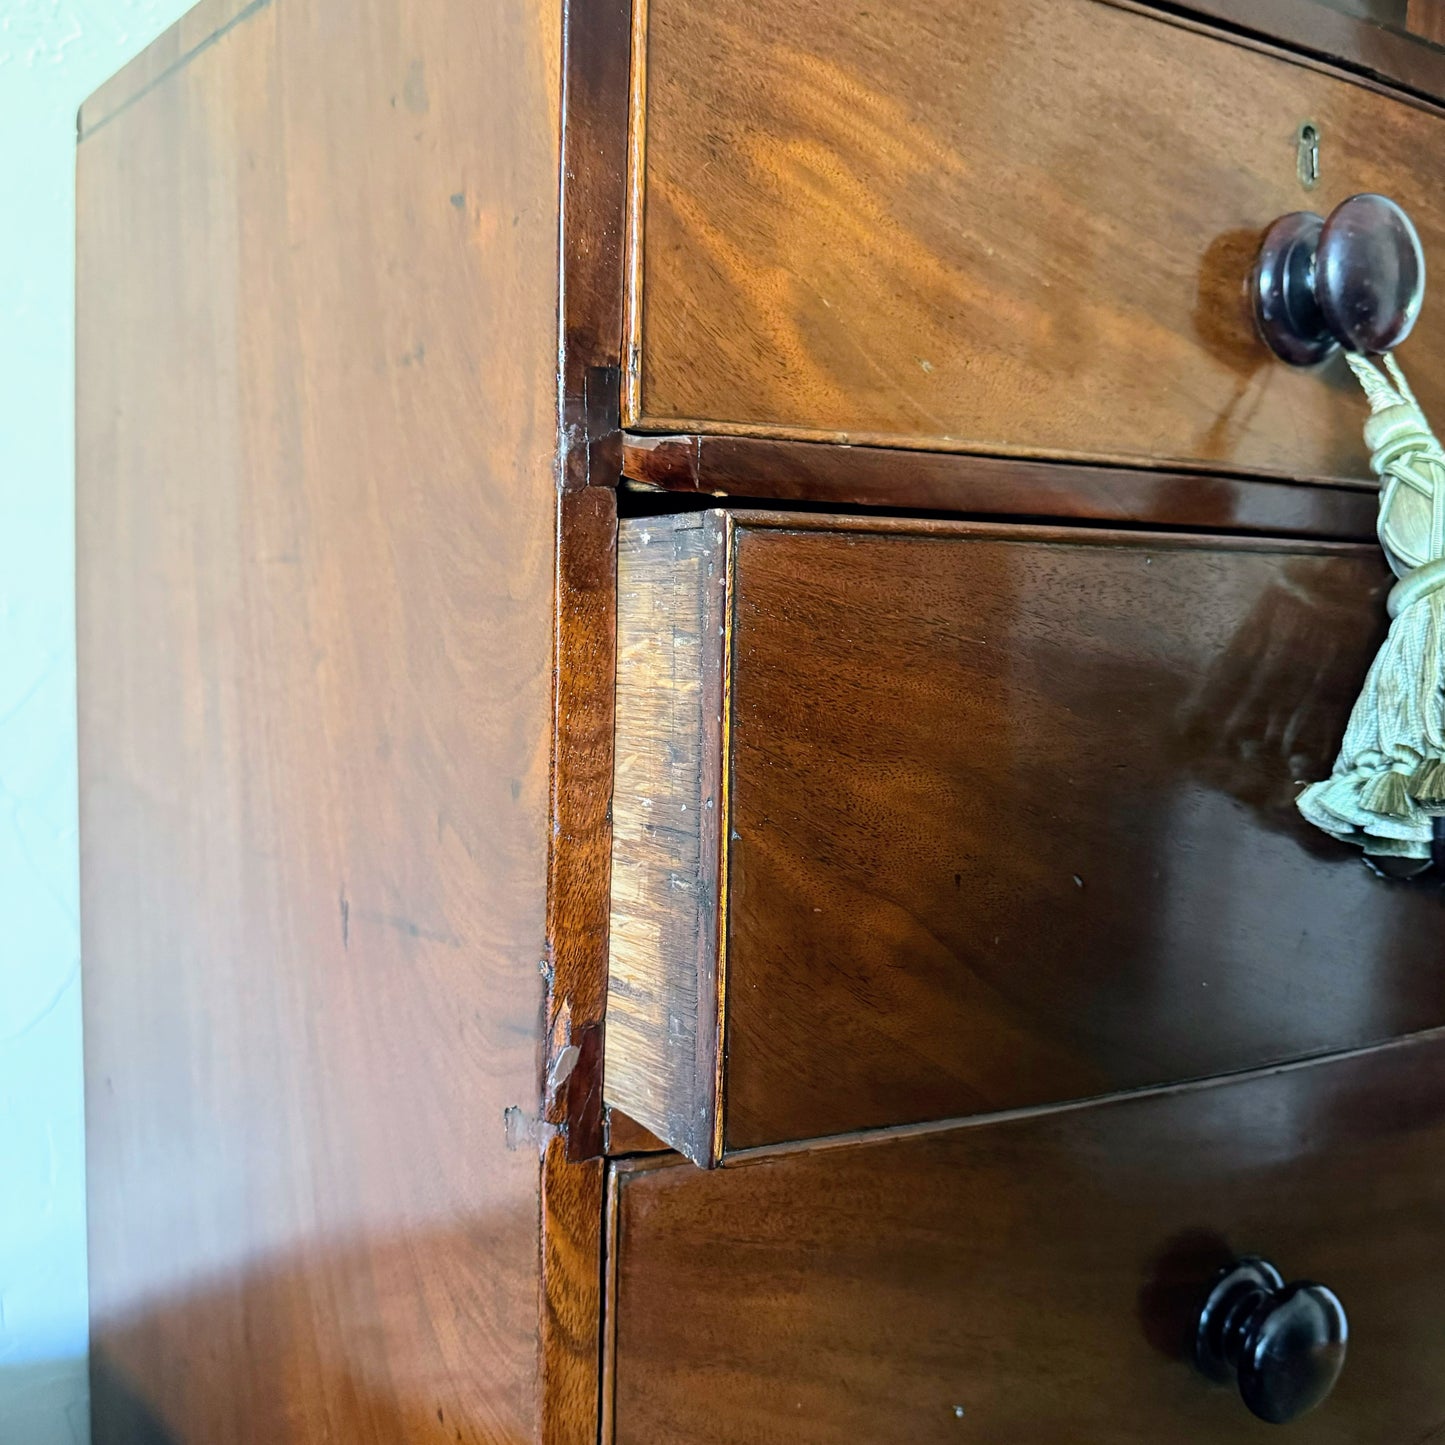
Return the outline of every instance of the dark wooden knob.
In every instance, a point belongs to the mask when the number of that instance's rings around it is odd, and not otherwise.
[[[1344,201],[1325,219],[1312,212],[1295,212],[1277,219],[1264,235],[1251,281],[1256,322],[1263,338],[1275,353],[1293,365],[1311,365],[1324,359],[1339,346],[1358,352],[1378,353],[1392,349],[1407,337],[1419,313],[1425,286],[1425,260],[1419,237],[1407,214],[1396,203],[1381,195],[1359,194]]]
[[[1245,1405],[1260,1419],[1277,1425],[1297,1419],[1322,1403],[1332,1390],[1344,1365],[1348,1328],[1345,1312],[1338,1298],[1324,1286],[1306,1282],[1285,1283],[1279,1271],[1265,1260],[1249,1256],[1238,1261],[1219,1276],[1201,1313],[1195,1339],[1195,1359],[1202,1372],[1219,1383],[1235,1380]]]

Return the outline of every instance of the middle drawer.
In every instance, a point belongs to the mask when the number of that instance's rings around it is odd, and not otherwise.
[[[1374,546],[1067,529],[714,512],[624,522],[619,543],[619,639],[612,919],[605,1090],[610,1101],[699,1164],[789,1141],[1096,1096],[1372,1043],[1445,1022],[1438,895],[1375,877],[1353,851],[1314,834],[1293,807],[1300,785],[1328,773],[1354,696],[1383,633],[1386,571]]]

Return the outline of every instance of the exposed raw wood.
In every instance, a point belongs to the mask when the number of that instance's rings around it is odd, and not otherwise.
[[[721,978],[718,962],[722,878],[719,867],[725,812],[723,773],[726,515],[712,513],[653,519],[620,529],[618,638],[611,920],[605,1098],[699,1164],[716,1158]]]
[[[912,0],[886,6],[813,0],[649,0],[638,215],[640,294],[635,300],[624,423],[641,431],[714,432],[1340,479],[1366,475],[1360,404],[1341,365],[1303,374],[1278,363],[1255,338],[1243,288],[1261,232],[1277,215],[1303,208],[1326,211],[1352,191],[1384,190],[1414,215],[1429,256],[1445,255],[1445,119],[1356,80],[1147,12],[1084,0]],[[1445,351],[1431,309],[1404,352],[1428,410],[1445,410]],[[1320,131],[1322,184],[1307,192],[1297,176],[1297,132],[1307,120]]]

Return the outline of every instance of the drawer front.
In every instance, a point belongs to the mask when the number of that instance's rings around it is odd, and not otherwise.
[[[1230,1387],[1210,1385],[1192,1371],[1185,1346],[1215,1271],[1250,1252],[1336,1291],[1349,1316],[1349,1354],[1334,1394],[1288,1436],[1321,1445],[1435,1442],[1445,1411],[1445,1063],[1439,1039],[1266,1076],[996,1124],[768,1158],[710,1174],[687,1167],[616,1167],[612,1184],[610,1403],[616,1445],[871,1442],[1086,1442],[1090,1445],[1225,1445],[1267,1435]]]
[[[1104,1095],[1367,1044],[1445,1023],[1445,958],[1439,890],[1387,883],[1303,822],[1293,804],[1301,783],[1328,773],[1350,706],[1382,633],[1384,570],[1376,547],[1031,528],[710,513],[624,523],[621,536],[614,890],[606,1069],[608,1099],[699,1162],[788,1141]]]
[[[831,438],[948,450],[1165,462],[1301,477],[1367,477],[1359,400],[1338,357],[1323,377],[1277,363],[1256,339],[1243,287],[1262,231],[1278,216],[1301,208],[1323,212],[1364,189],[1393,195],[1414,216],[1431,263],[1445,257],[1445,122],[1435,113],[1308,63],[1137,9],[1090,0],[849,0],[822,6],[814,0],[650,0],[640,11],[628,422],[635,428]],[[1404,353],[1426,409],[1445,408],[1445,352],[1428,302],[1419,340]],[[1319,134],[1319,183],[1309,190],[1300,181],[1299,130],[1307,123]]]

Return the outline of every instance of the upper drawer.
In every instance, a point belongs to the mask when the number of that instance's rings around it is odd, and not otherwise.
[[[716,513],[628,522],[621,529],[612,931],[605,1088],[609,1100],[699,1162],[785,1141],[1088,1097],[1367,1043],[1445,1022],[1439,893],[1385,882],[1301,820],[1293,804],[1301,782],[1326,775],[1382,628],[1385,571],[1374,546]]]
[[[1094,0],[843,0],[649,0],[640,13],[633,282],[625,420],[634,428],[841,439],[948,450],[1156,462],[1311,478],[1365,478],[1360,403],[1338,358],[1321,374],[1297,372],[1273,359],[1254,335],[1244,286],[1262,230],[1283,212],[1329,209],[1354,191],[1384,191],[1412,213],[1431,262],[1445,257],[1445,123],[1438,114],[1311,64],[1167,18]],[[1425,406],[1445,404],[1445,349],[1424,341],[1404,353]],[[1300,180],[1298,133],[1307,122],[1318,132],[1320,181],[1310,190]],[[1421,337],[1439,333],[1428,300]]]

